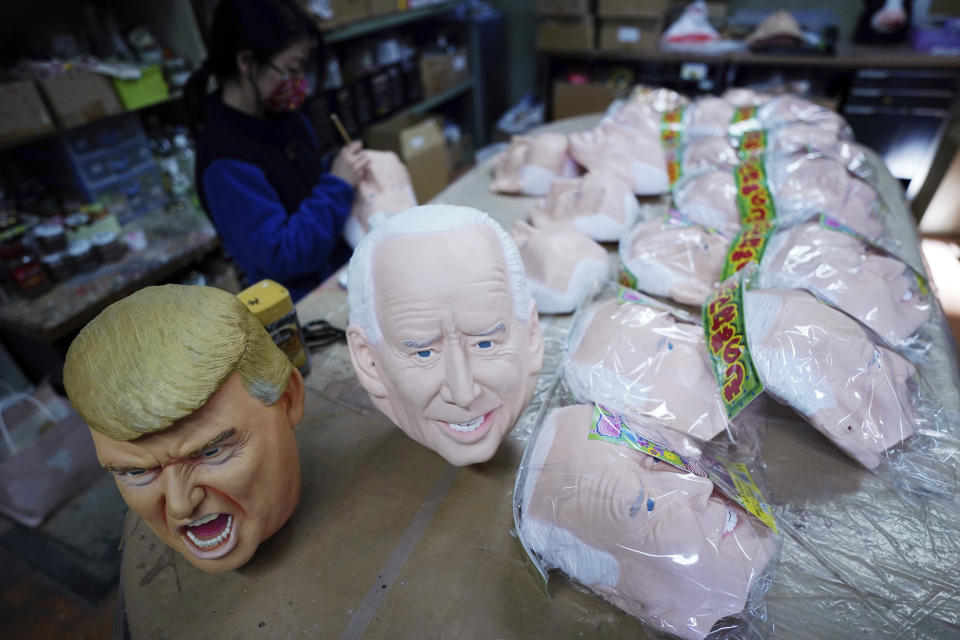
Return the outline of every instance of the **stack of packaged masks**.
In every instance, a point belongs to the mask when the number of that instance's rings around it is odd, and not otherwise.
[[[518,536],[542,575],[555,568],[652,627],[682,637],[765,637],[771,629],[762,596],[772,586],[781,543],[791,574],[780,591],[797,598],[799,578],[824,590],[839,571],[850,588],[850,609],[884,610],[870,598],[910,601],[915,579],[902,590],[872,584],[870,562],[890,562],[885,552],[858,556],[824,530],[805,531],[810,524],[852,532],[831,514],[847,500],[861,510],[847,519],[865,518],[864,539],[881,542],[897,538],[886,521],[906,505],[902,518],[928,546],[918,553],[929,562],[936,560],[936,546],[960,533],[930,501],[950,500],[955,493],[960,417],[956,355],[943,314],[931,290],[902,203],[893,201],[874,160],[852,141],[849,127],[837,114],[795,96],[771,97],[744,89],[691,101],[671,91],[642,89],[615,105],[595,130],[570,135],[565,154],[588,171],[575,181],[558,179],[530,214],[535,229],[572,228],[603,242],[618,241],[619,283],[602,283],[551,308],[560,313],[579,300],[567,338],[561,381],[541,411],[518,476],[514,502]],[[760,455],[770,412],[807,422],[868,474],[858,482],[885,501],[873,506],[857,492],[838,494],[836,503],[770,506]],[[624,195],[669,194],[667,206],[637,203]]]

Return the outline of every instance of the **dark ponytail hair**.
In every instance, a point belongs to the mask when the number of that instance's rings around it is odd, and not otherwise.
[[[295,0],[221,0],[215,10],[211,22],[208,46],[208,57],[201,67],[191,75],[184,89],[184,104],[194,130],[203,122],[203,107],[210,76],[215,77],[220,85],[238,73],[236,60],[238,52],[250,50],[255,61],[261,64],[269,62],[272,57],[296,42],[309,37],[318,48],[322,47],[321,33],[313,21]]]

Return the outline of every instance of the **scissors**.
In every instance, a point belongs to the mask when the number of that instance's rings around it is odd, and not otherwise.
[[[309,350],[313,351],[345,339],[345,331],[332,326],[328,321],[320,319],[307,322],[302,328],[305,342]]]

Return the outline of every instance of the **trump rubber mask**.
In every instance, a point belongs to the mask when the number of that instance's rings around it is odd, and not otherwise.
[[[300,474],[298,449],[293,430],[304,414],[303,378],[243,303],[230,293],[209,287],[169,285],[144,289],[110,306],[82,330],[68,351],[63,378],[71,402],[90,427],[100,464],[113,475],[124,499],[160,539],[201,571],[216,573],[233,570],[249,562],[259,546],[286,522],[299,502]]]
[[[529,294],[520,257],[510,237],[484,213],[465,207],[433,205],[414,208],[393,216],[372,231],[359,245],[349,266],[350,323],[346,335],[355,372],[377,408],[412,439],[433,450],[456,466],[487,461],[494,455],[532,397],[544,353],[536,307]]]

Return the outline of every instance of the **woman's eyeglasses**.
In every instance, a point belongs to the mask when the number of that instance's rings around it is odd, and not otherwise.
[[[276,72],[284,80],[288,80],[291,78],[301,78],[305,76],[303,67],[293,71],[283,69],[268,61],[265,66]]]

